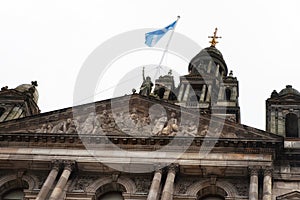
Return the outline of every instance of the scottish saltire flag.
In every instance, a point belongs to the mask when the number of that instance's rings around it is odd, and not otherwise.
[[[175,21],[171,24],[162,29],[157,30],[152,32],[149,32],[145,34],[145,44],[150,47],[152,47],[166,34],[169,30],[173,30],[177,22],[177,20]]]

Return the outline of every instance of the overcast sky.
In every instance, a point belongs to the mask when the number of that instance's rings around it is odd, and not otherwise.
[[[0,87],[7,86],[13,88],[24,83],[29,83],[33,80],[38,80],[39,100],[39,108],[44,112],[72,106],[75,81],[84,62],[93,50],[112,37],[127,31],[144,28],[162,28],[175,20],[177,15],[182,16],[175,31],[190,38],[204,48],[210,45],[207,37],[213,33],[215,26],[219,29],[218,34],[222,36],[217,47],[222,52],[228,67],[239,80],[240,103],[242,123],[265,130],[265,101],[275,88],[278,92],[288,84],[300,90],[299,72],[300,64],[298,64],[300,40],[300,11],[300,1],[261,1],[232,1],[228,0],[202,1],[197,0],[181,1],[171,1],[153,0],[149,1],[134,0],[78,1],[74,0],[66,1],[61,0],[55,1],[23,1],[0,1],[0,60],[1,72]],[[187,64],[183,67],[183,72],[187,73]],[[95,98],[95,100],[104,99],[104,95]]]

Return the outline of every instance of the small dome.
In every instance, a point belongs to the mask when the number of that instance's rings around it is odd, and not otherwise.
[[[37,105],[38,102],[39,94],[36,88],[37,84],[35,80],[34,82],[31,83],[33,84],[22,84],[16,87],[15,90],[16,90],[23,93],[31,93],[33,95],[33,99]]]
[[[191,60],[188,68],[189,72],[192,72],[194,67],[195,67],[199,70],[202,70],[200,65],[205,66],[205,63],[210,62],[208,61],[213,60],[216,65],[218,64],[220,66],[220,70],[223,71],[223,75],[226,76],[227,76],[228,71],[227,66],[223,57],[222,53],[214,46],[210,46],[202,50]],[[205,72],[205,69],[204,70]]]
[[[292,86],[291,85],[287,85],[285,89],[284,89],[279,92],[279,96],[282,96],[288,94],[292,94],[300,96],[299,90],[298,92],[296,89],[292,88]]]

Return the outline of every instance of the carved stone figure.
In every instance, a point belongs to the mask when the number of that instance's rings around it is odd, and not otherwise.
[[[227,132],[229,133],[222,132],[220,135],[221,138],[237,138],[237,135],[236,134],[232,132]]]
[[[93,133],[95,120],[95,115],[94,113],[90,113],[86,120],[85,121],[82,126],[82,132],[85,133]]]
[[[153,85],[153,84],[150,77],[148,75],[145,79],[144,70],[144,66],[143,69],[143,82],[140,88],[140,93],[138,93],[145,96],[149,96],[151,92]]]
[[[47,133],[52,133],[53,127],[53,126],[50,122],[47,126],[46,134]]]
[[[159,135],[164,127],[165,127],[165,123],[167,122],[167,117],[163,115],[160,117],[160,118],[154,121],[155,126],[153,127],[152,134],[155,135]]]
[[[220,132],[219,128],[216,128],[212,131],[208,131],[207,136],[211,137],[215,137],[216,138],[221,137],[221,130]]]
[[[78,125],[77,123],[76,125],[76,121],[70,118],[68,118],[64,124],[63,127],[63,132],[70,134],[71,133],[75,133],[77,132],[76,129]]]
[[[53,127],[51,131],[49,132],[54,133],[63,133],[64,131],[64,122],[60,122],[54,126]]]
[[[208,133],[208,127],[209,126],[205,125],[203,130],[200,132],[201,133],[198,135],[203,137],[207,135]]]
[[[167,135],[165,136],[171,135],[172,131],[171,125],[170,127],[167,122],[164,124],[164,126],[162,130],[161,129],[160,135]]]
[[[178,125],[178,121],[176,117],[176,115],[173,111],[171,114],[171,118],[168,122],[168,126],[170,126],[170,128],[171,128],[173,132],[177,132],[179,129]]]
[[[139,117],[135,108],[131,111],[133,112],[130,114],[130,117],[136,125],[137,121],[138,123]]]
[[[186,125],[183,131],[182,130],[183,134],[183,135],[187,136],[191,136],[195,137],[196,136],[198,132],[198,128],[194,123],[193,121],[190,121],[187,126]]]
[[[47,128],[47,124],[42,124],[42,127],[40,129],[36,129],[36,131],[34,132],[39,133],[47,133],[48,129]]]
[[[178,123],[176,117],[176,115],[173,111],[171,114],[171,118],[165,123],[163,128],[161,132],[161,135],[165,135],[172,136],[176,134],[176,133],[179,129],[179,127],[177,123]]]
[[[151,121],[149,114],[147,114],[149,113],[145,114],[143,118],[141,119],[142,121],[143,126],[145,126],[150,125]]]
[[[107,131],[107,129],[111,129],[115,127],[115,123],[113,119],[112,113],[108,113],[108,111],[106,110],[104,110],[103,113],[97,116],[98,122],[99,120],[101,124],[101,128],[105,131]]]

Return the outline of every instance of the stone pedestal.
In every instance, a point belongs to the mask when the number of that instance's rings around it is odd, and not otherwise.
[[[45,200],[57,176],[59,169],[59,165],[61,164],[57,161],[53,163],[53,165],[52,169],[49,174],[40,191],[37,197],[36,196],[36,200]]]
[[[174,186],[174,182],[176,174],[176,169],[177,171],[178,166],[171,164],[168,168],[168,172],[166,181],[164,186],[162,195],[161,200],[172,200],[173,198]]]
[[[149,192],[147,199],[148,200],[157,200],[157,198],[159,191],[162,175],[162,170],[161,169],[157,170],[154,174],[154,175],[151,186]]]
[[[256,168],[249,168],[250,178],[249,195],[249,200],[258,200],[258,169]]]

